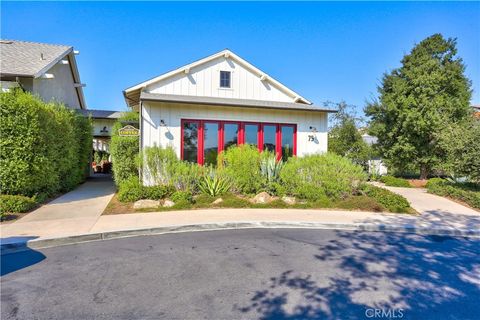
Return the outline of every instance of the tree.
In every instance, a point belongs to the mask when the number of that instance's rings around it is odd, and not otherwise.
[[[464,76],[465,67],[461,58],[457,57],[456,39],[445,39],[439,34],[434,34],[417,44],[409,54],[405,55],[401,62],[402,66],[384,75],[381,84],[378,88],[379,98],[366,106],[365,111],[366,115],[371,117],[370,128],[370,133],[378,138],[377,146],[382,156],[399,169],[412,164],[419,169],[421,179],[425,179],[432,170],[445,160],[445,155],[438,143],[437,134],[443,130],[445,125],[460,122],[470,116],[471,112],[469,105],[471,94],[471,82]]]
[[[445,154],[446,161],[442,164],[441,169],[451,175],[463,177],[467,176],[473,181],[480,182],[480,121],[472,118],[462,122],[446,125],[444,129],[437,136],[439,145]]]
[[[368,168],[368,161],[371,157],[371,149],[363,139],[361,134],[359,131],[359,127],[363,120],[357,117],[351,110],[353,106],[348,106],[345,102],[341,102],[334,105],[338,111],[334,115],[332,120],[333,124],[329,132],[328,139],[328,147],[329,151],[348,158],[352,160],[353,162],[363,166],[364,168]]]

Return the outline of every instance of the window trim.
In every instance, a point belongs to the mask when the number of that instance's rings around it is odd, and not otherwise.
[[[281,127],[286,126],[293,127],[293,156],[297,156],[297,124],[291,123],[280,123],[266,122],[246,121],[226,120],[204,119],[197,119],[181,118],[181,128],[180,140],[181,138],[180,151],[181,159],[184,160],[184,123],[198,123],[197,163],[200,165],[204,165],[204,123],[218,123],[218,152],[219,154],[224,151],[224,124],[231,123],[239,125],[237,136],[238,145],[245,144],[245,125],[250,124],[257,125],[257,147],[260,152],[263,152],[264,133],[263,129],[265,125],[272,125],[276,127],[275,140],[275,152],[277,160],[282,159],[282,136]]]

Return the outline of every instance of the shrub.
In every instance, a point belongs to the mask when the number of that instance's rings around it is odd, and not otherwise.
[[[133,137],[119,136],[118,131],[120,129],[127,123],[138,123],[139,119],[138,113],[134,112],[127,112],[113,125],[112,134],[110,145],[110,151],[112,159],[112,167],[115,183],[119,186],[124,181],[132,177],[138,177],[139,171],[138,161],[139,145],[139,137]]]
[[[144,186],[140,184],[138,177],[132,177],[122,182],[119,187],[118,196],[119,201],[124,202],[134,202],[138,200],[145,199],[159,200],[164,198],[169,195],[173,192],[173,188],[167,185],[161,186]]]
[[[464,202],[469,205],[475,208],[480,208],[480,187],[478,184],[468,183],[452,183],[442,179],[437,178],[433,178],[428,181],[426,185],[428,192],[442,196],[450,197]]]
[[[218,173],[212,170],[209,174],[203,176],[198,185],[200,190],[204,193],[214,197],[225,193],[229,191],[231,187],[231,184],[227,178],[218,174]]]
[[[278,180],[280,173],[281,169],[282,169],[284,164],[283,160],[277,160],[274,153],[264,151],[261,158],[260,163],[260,171],[262,175],[267,181],[269,183],[271,183]]]
[[[194,202],[193,201],[193,197],[191,192],[187,191],[177,191],[173,193],[171,197],[172,201],[176,203],[179,202],[184,201],[190,203]]]
[[[252,194],[256,193],[261,189],[264,180],[260,172],[260,165],[261,155],[257,148],[248,144],[228,148],[228,149],[221,154],[219,161],[219,168],[232,183],[232,187],[234,191],[246,194]]]
[[[173,148],[169,147],[164,148],[156,146],[145,148],[142,164],[144,175],[156,185],[173,185],[177,190],[188,191],[194,193],[198,191],[198,185],[204,169],[196,164],[183,161],[178,159]]]
[[[140,183],[138,177],[133,176],[122,181],[119,186],[118,193],[118,197],[119,201],[124,202],[133,202],[138,200],[142,198],[144,193],[143,188]]]
[[[142,186],[141,188],[142,190],[141,199],[146,199],[159,200],[164,198],[168,196],[174,192],[174,188],[172,186],[166,185],[162,185],[164,186]]]
[[[91,120],[62,105],[55,103],[44,103],[40,99],[20,90],[11,90],[12,91],[0,94],[0,188],[4,194],[18,194],[30,196],[40,193],[52,195],[61,191],[68,191],[84,180],[88,171],[88,164],[91,152],[92,132]]]
[[[35,199],[30,197],[23,196],[17,195],[0,195],[0,218],[3,218],[4,215],[10,213],[20,213],[28,211],[35,207],[36,203]]]
[[[171,184],[178,190],[188,191],[192,193],[198,193],[199,189],[198,185],[201,178],[204,172],[204,168],[195,163],[191,163],[184,161],[178,161],[172,164],[171,171]]]
[[[386,186],[399,187],[407,187],[407,188],[411,187],[411,186],[408,181],[404,179],[391,176],[382,176],[381,178],[380,176],[380,181],[384,183]]]
[[[354,164],[346,158],[330,153],[318,155],[311,155],[300,158],[293,157],[288,160],[280,173],[281,182],[286,192],[297,197],[307,199],[312,201],[326,196],[333,199],[342,198],[355,193],[360,183],[366,180],[366,175],[360,166]]]
[[[364,185],[362,188],[363,192],[368,196],[373,198],[379,203],[391,212],[404,213],[408,213],[412,211],[408,201],[402,196],[394,193],[386,189],[370,185]]]

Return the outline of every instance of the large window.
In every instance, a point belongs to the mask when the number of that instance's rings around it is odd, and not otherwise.
[[[198,159],[198,146],[199,122],[193,121],[184,121],[182,127],[182,137],[183,135],[182,142],[183,146],[182,147],[182,158],[187,161],[197,163],[201,163],[200,159]]]
[[[209,165],[216,165],[219,149],[219,138],[218,140],[219,132],[219,124],[214,122],[205,122],[203,129],[204,141],[203,146],[204,150],[203,157],[203,163]]]
[[[260,127],[259,124],[250,124],[250,123],[244,125],[244,143],[253,145],[258,146],[258,142],[259,132]]]
[[[181,155],[183,160],[209,165],[216,165],[218,154],[232,146],[243,143],[254,145],[261,151],[268,150],[276,154],[277,158],[285,160],[296,154],[296,125],[292,124],[259,123],[227,121],[199,120],[182,120],[182,140]]]

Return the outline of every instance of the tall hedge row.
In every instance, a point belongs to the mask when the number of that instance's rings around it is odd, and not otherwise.
[[[45,103],[35,96],[18,89],[4,93],[0,93],[0,190],[2,194],[33,196],[34,195],[51,195],[59,192],[68,191],[84,180],[88,171],[88,166],[92,145],[92,127],[91,120],[60,104],[54,103]]]
[[[130,177],[139,177],[138,153],[139,155],[139,137],[133,137],[119,136],[118,131],[120,129],[127,124],[137,124],[133,126],[138,127],[139,116],[137,112],[127,112],[113,125],[110,147],[110,152],[112,159],[114,180],[118,187],[123,181],[127,181]]]

